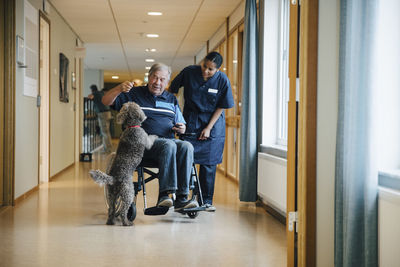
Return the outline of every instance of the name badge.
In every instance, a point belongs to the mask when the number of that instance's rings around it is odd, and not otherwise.
[[[208,91],[210,93],[214,93],[214,94],[218,93],[218,90],[216,89],[209,88]]]

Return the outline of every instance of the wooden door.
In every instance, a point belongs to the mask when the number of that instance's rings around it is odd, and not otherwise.
[[[2,144],[2,177],[3,195],[2,199],[3,205],[14,205],[14,188],[15,166],[14,160],[15,156],[15,81],[16,57],[15,50],[16,52],[15,17],[15,0],[0,0],[0,15],[3,19],[1,29],[2,40],[0,42],[4,50],[0,52],[3,62],[4,69],[0,69],[0,73],[3,75],[2,90],[2,103],[0,108],[0,112],[2,113],[1,119],[3,126],[7,125],[6,129],[3,127],[1,140]]]
[[[299,122],[298,133],[299,139],[298,152],[298,217],[299,221],[298,234],[298,265],[303,266],[312,267],[316,265],[316,118],[317,96],[317,73],[318,21],[318,0],[302,1],[301,7],[300,28],[300,60],[299,64],[300,76],[299,95],[300,100],[299,107]]]
[[[287,248],[287,267],[293,267],[297,266],[297,241],[296,224],[293,224],[292,220],[297,210],[297,160],[297,125],[298,117],[296,95],[296,85],[298,74],[298,23],[299,9],[298,4],[291,1],[290,10],[289,48],[289,91],[288,114],[288,140],[287,163],[287,212],[286,216]]]
[[[224,65],[222,69],[227,75],[230,81],[235,105],[234,107],[225,111],[226,119],[226,136],[223,159],[223,163],[218,166],[218,169],[224,173],[228,177],[238,183],[239,177],[239,166],[240,144],[240,114],[241,92],[242,53],[243,41],[243,23],[237,27],[228,35],[226,40],[221,44],[220,49],[222,51],[226,51],[224,58]]]
[[[223,59],[223,63],[221,66],[221,71],[227,74],[227,43],[226,38],[222,43],[215,48],[215,51],[219,52],[222,55]],[[217,166],[218,171],[222,172],[226,177],[227,171],[227,148],[225,144],[224,149],[223,155],[223,159],[222,163]]]
[[[3,186],[3,162],[4,148],[3,144],[4,132],[3,133],[4,125],[4,119],[3,121],[4,113],[4,19],[1,19],[0,22],[0,130],[1,128],[0,135],[0,154],[1,152],[0,159],[0,206],[4,205],[3,204],[4,189]],[[3,1],[4,0],[0,1],[0,9],[2,14],[0,14],[1,17],[4,18],[4,13],[3,15],[4,9]]]
[[[315,245],[316,229],[316,124],[317,60],[318,6],[318,0],[312,0],[302,1],[301,7],[296,0],[292,0],[290,7],[289,71],[290,87],[289,106],[288,141],[287,172],[287,266],[294,266],[313,267],[316,263],[316,249]],[[291,223],[292,218],[297,222]]]

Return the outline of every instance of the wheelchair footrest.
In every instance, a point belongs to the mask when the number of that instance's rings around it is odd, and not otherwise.
[[[203,206],[201,206],[197,207],[184,209],[181,210],[182,213],[193,212],[205,211],[207,209]]]
[[[153,215],[151,216],[158,215],[164,215],[169,211],[169,207],[165,207],[159,206],[161,207],[155,206],[153,207],[147,208],[144,210],[144,214],[147,215]]]

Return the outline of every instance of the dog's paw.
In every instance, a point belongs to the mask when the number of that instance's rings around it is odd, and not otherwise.
[[[133,222],[130,221],[126,219],[127,220],[125,220],[122,222],[123,226],[133,226]]]
[[[108,225],[115,225],[115,220],[113,219],[108,219],[106,223]]]

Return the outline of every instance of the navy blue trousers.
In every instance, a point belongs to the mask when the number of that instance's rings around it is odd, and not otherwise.
[[[212,205],[213,200],[214,190],[216,171],[216,165],[200,165],[199,172],[199,178],[202,194],[204,204],[210,204]]]

